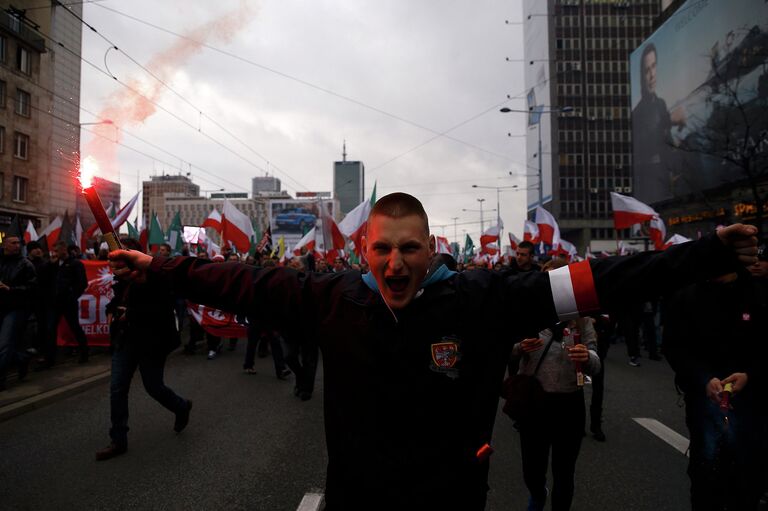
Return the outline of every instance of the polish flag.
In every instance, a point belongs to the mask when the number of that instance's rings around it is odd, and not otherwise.
[[[492,255],[497,253],[500,239],[500,232],[503,227],[503,223],[499,220],[498,224],[490,227],[484,232],[480,236],[481,253],[487,253]]]
[[[208,216],[204,221],[200,227],[208,227],[213,229],[221,234],[222,230],[222,218],[220,214],[217,209],[213,208]]]
[[[330,263],[338,256],[343,256],[343,252],[346,246],[346,241],[336,222],[324,211],[321,215],[320,228],[317,232],[316,239],[316,249],[320,252],[325,255],[326,260]]]
[[[253,227],[250,219],[236,208],[229,200],[225,199],[221,218],[222,232],[221,236],[223,242],[228,241],[232,243],[240,253],[247,253],[250,248],[250,241],[253,236]]]
[[[560,321],[575,319],[582,315],[599,310],[600,308],[589,261],[583,261],[565,266],[548,272],[554,305]]]
[[[509,232],[508,235],[509,237],[511,250],[516,251],[520,242],[522,242],[511,232]]]
[[[575,245],[563,239],[561,239],[558,247],[550,252],[551,254],[556,255],[564,256],[570,260],[577,256],[577,251]]]
[[[293,254],[297,256],[301,256],[301,248],[305,247],[308,253],[313,253],[315,249],[316,243],[316,235],[317,231],[316,227],[313,227],[301,238],[293,249]]]
[[[367,223],[370,212],[372,208],[372,200],[367,199],[362,202],[345,216],[338,225],[338,229],[343,235],[352,240],[355,246],[355,251],[359,256],[362,250],[361,239],[366,233],[367,229]]]
[[[62,220],[61,216],[57,216],[46,228],[41,234],[41,236],[47,236],[47,242],[49,247],[53,247],[58,240],[62,227]]]
[[[664,250],[664,240],[666,237],[666,229],[665,225],[663,221],[660,217],[656,216],[650,221],[649,228],[649,237],[653,242],[656,250]]]
[[[663,249],[669,248],[670,246],[687,242],[692,240],[691,239],[678,234],[673,234],[667,241],[664,245]]]
[[[24,243],[26,244],[32,241],[38,241],[38,236],[31,220],[28,220],[27,226],[23,234]]]
[[[635,198],[612,192],[610,194],[614,217],[614,225],[617,230],[628,228],[635,224],[642,223],[651,220],[659,215],[651,207],[639,201]]]
[[[131,213],[137,202],[139,194],[137,194],[111,218],[111,223],[116,232],[122,226],[127,221]],[[98,224],[94,223],[84,233],[86,239],[89,239],[101,233]],[[115,210],[111,203],[112,210]]]
[[[541,241],[554,247],[558,246],[560,242],[560,234],[559,227],[553,215],[545,209],[537,205],[535,216],[535,222],[539,229],[540,237]]]
[[[539,243],[540,239],[539,228],[535,222],[530,221],[526,220],[524,223],[524,234],[523,238],[525,241],[529,241],[534,244]]]
[[[445,254],[452,255],[452,252],[449,241],[446,237],[437,236],[435,237],[436,243],[436,253],[441,254]]]

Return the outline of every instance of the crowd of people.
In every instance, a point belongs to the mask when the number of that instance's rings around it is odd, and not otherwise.
[[[147,256],[135,240],[122,240],[129,250],[110,255],[115,279],[114,298],[107,307],[113,351],[112,360],[110,445],[96,453],[98,461],[127,452],[128,391],[133,373],[139,369],[147,393],[175,415],[174,430],[180,433],[189,422],[193,402],[164,385],[166,356],[181,345],[182,324],[189,322],[189,338],[182,351],[191,355],[205,336],[207,359],[214,361],[227,343],[185,315],[186,300],[233,313],[248,329],[243,371],[253,374],[255,357],[272,354],[277,379],[294,374],[296,397],[311,399],[320,350],[323,356],[327,447],[329,454],[326,495],[327,510],[358,509],[375,492],[384,508],[415,505],[427,509],[483,509],[487,493],[488,453],[504,373],[533,375],[544,389],[533,415],[514,424],[520,434],[523,477],[529,491],[528,510],[542,509],[551,498],[552,509],[569,509],[573,498],[576,463],[586,426],[585,383],[593,385],[589,429],[596,440],[606,442],[602,417],[607,347],[624,337],[630,366],[639,367],[641,337],[652,360],[668,358],[686,402],[686,417],[691,439],[691,497],[694,509],[755,509],[763,488],[766,428],[764,336],[768,307],[768,257],[757,251],[753,228],[735,225],[700,240],[659,252],[568,265],[559,257],[537,262],[533,244],[521,242],[514,259],[482,271],[444,255],[436,256],[421,203],[406,194],[390,194],[375,204],[362,250],[368,263],[349,265],[341,256],[330,261],[307,253],[282,264],[268,257],[240,256],[228,250],[214,257],[172,257],[167,244]],[[76,331],[78,293],[85,289],[78,255],[57,244],[49,262],[32,243],[22,257],[20,239],[6,236],[0,266],[0,376],[15,359],[21,376],[27,360],[16,344],[22,323],[30,316],[38,318],[40,367],[53,365],[56,339],[52,329],[63,317],[76,334],[80,362],[88,361],[88,348]],[[424,489],[440,484],[455,489],[448,500],[426,495]],[[512,326],[487,319],[516,312]],[[546,477],[551,455],[553,480],[550,492]],[[233,351],[238,339],[227,340]]]

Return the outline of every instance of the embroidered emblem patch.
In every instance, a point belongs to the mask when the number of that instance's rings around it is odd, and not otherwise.
[[[458,378],[458,370],[456,366],[461,357],[460,350],[460,340],[453,338],[443,338],[441,342],[435,343],[431,345],[431,353],[432,363],[430,367],[433,371],[443,373],[452,378]]]
[[[745,311],[742,315],[742,321],[749,321],[751,320],[751,316],[750,313],[746,312]]]

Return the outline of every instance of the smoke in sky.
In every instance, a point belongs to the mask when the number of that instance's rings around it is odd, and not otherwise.
[[[84,148],[83,155],[94,157],[99,163],[102,175],[110,179],[116,179],[119,172],[116,155],[117,145],[123,138],[120,128],[130,128],[144,122],[156,112],[157,108],[152,102],[158,103],[164,95],[170,92],[165,86],[142,70],[138,70],[135,75],[127,78],[117,76],[133,89],[140,92],[143,97],[122,86],[106,98],[98,116],[99,121],[111,121],[110,123],[94,125],[93,130],[96,134]],[[175,72],[184,66],[188,60],[203,49],[203,44],[227,44],[243,29],[247,26],[255,14],[255,8],[246,0],[242,0],[237,8],[211,21],[184,33],[185,39],[181,38],[171,46],[158,52],[144,64],[153,74],[170,85]]]

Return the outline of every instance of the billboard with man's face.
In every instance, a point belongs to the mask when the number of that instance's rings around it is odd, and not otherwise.
[[[756,164],[755,154],[762,154],[767,144],[768,117],[766,108],[768,100],[768,4],[763,0],[688,0],[655,32],[630,55],[634,181],[634,195],[643,202],[653,203],[711,189],[726,183],[747,178],[745,167]]]

